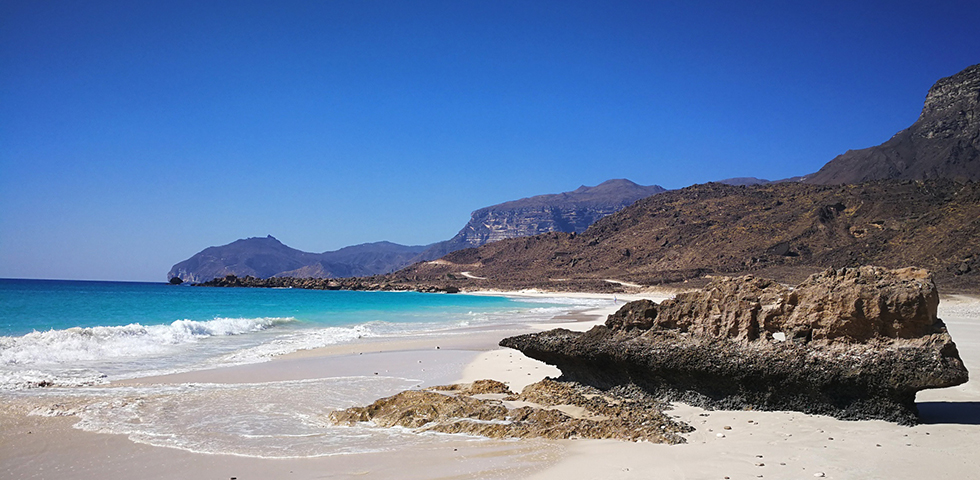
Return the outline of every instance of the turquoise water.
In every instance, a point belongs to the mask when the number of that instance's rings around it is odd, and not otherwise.
[[[209,321],[218,318],[294,318],[299,322],[324,326],[341,326],[376,321],[401,323],[438,320],[475,311],[491,311],[542,307],[540,303],[531,304],[501,297],[400,292],[323,291],[298,289],[210,288],[171,285],[160,283],[142,283],[0,279],[0,336],[22,335],[35,331],[67,329],[77,327],[120,326],[136,323],[146,326],[169,324],[178,320]]]
[[[119,379],[263,361],[287,353],[371,337],[429,334],[454,328],[512,322],[516,316],[524,321],[545,320],[574,306],[568,300],[550,299],[532,301],[493,296],[426,294],[411,292],[362,292],[285,289],[212,288],[146,283],[98,282],[0,279],[0,388],[17,390],[44,385],[68,386],[93,385]]]
[[[412,359],[421,365],[411,375],[381,374],[243,383],[110,384],[114,380],[261,362],[287,353],[370,338],[461,334],[474,327],[549,321],[557,314],[603,302],[595,300],[539,299],[399,292],[362,292],[188,287],[163,284],[0,279],[0,401],[30,402],[33,415],[75,416],[77,429],[125,436],[135,442],[196,452],[272,458],[341,455],[388,451],[412,445],[443,449],[443,437],[366,426],[340,427],[325,421],[325,412],[371,401],[421,384],[417,374],[437,375],[446,359],[458,358],[462,352],[440,351],[414,352]]]

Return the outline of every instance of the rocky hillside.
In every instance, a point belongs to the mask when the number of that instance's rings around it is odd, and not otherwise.
[[[415,265],[387,277],[388,282],[440,281],[459,287],[594,289],[608,279],[645,285],[690,281],[705,283],[706,275],[756,273],[796,283],[818,269],[873,264],[892,268],[915,266],[931,269],[945,291],[980,286],[980,182],[928,181],[881,181],[858,185],[823,186],[798,183],[777,183],[753,186],[731,186],[713,183],[698,185],[649,197],[601,220],[581,234],[556,233],[506,240],[455,252],[435,262]]]
[[[227,275],[250,276],[261,278],[277,277],[326,278],[364,276],[392,271],[405,266],[427,246],[407,246],[386,242],[368,243],[317,254],[305,252],[286,246],[270,235],[264,238],[256,237],[238,240],[227,245],[210,247],[173,266],[168,275],[168,279],[176,277],[186,282],[202,282]]]
[[[929,90],[920,116],[916,122],[881,145],[860,150],[851,150],[835,158],[817,172],[805,177],[805,182],[820,184],[842,184],[884,179],[932,179],[941,178],[980,181],[980,64],[970,67],[954,75],[940,80]]]
[[[640,199],[666,191],[658,185],[642,186],[626,179],[614,179],[602,183],[594,187],[582,186],[573,191],[535,196],[490,206],[474,211],[469,222],[452,239],[435,244],[420,256],[417,260],[433,260],[453,251],[482,245],[504,239],[529,236],[550,232],[582,232],[597,220],[622,209]]]

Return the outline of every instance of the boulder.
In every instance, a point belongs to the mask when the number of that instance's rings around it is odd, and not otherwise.
[[[951,387],[968,381],[968,373],[942,321],[937,318],[938,293],[929,272],[914,268],[892,270],[869,266],[821,271],[794,288],[751,276],[715,279],[702,290],[683,293],[658,305],[649,301],[630,302],[604,324],[582,334],[561,329],[504,339],[500,345],[520,350],[526,355],[560,367],[563,380],[576,381],[603,389],[632,384],[662,400],[678,400],[711,408],[790,410],[830,415],[843,419],[882,419],[910,425],[918,421],[914,395],[921,389]]]

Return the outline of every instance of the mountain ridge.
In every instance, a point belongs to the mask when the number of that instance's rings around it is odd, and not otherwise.
[[[420,261],[433,260],[453,251],[503,239],[554,231],[581,232],[598,219],[622,209],[643,197],[665,191],[664,187],[638,185],[626,179],[612,179],[593,187],[583,185],[573,191],[527,197],[481,208],[472,213],[470,221],[452,239],[424,246],[407,246],[383,241],[345,247],[334,251],[319,253],[305,252],[288,247],[271,236],[240,239],[225,245],[210,247],[173,266],[168,274],[168,279],[179,278],[183,281],[197,283],[230,275],[264,278],[281,277],[314,278],[336,278],[366,276],[388,273]]]

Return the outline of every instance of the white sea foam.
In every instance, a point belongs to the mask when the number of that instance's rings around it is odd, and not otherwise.
[[[59,403],[57,408],[37,409],[32,415],[51,416],[70,415],[78,418],[75,428],[93,432],[121,434],[136,442],[155,446],[175,448],[193,452],[267,458],[298,458],[392,450],[404,447],[405,443],[425,441],[413,437],[410,433],[360,427],[340,427],[332,425],[326,418],[326,412],[356,404],[362,404],[410,387],[419,381],[414,379],[372,376],[368,377],[347,377],[249,384],[196,384],[129,386],[72,390],[68,395],[76,396],[77,400]]]
[[[269,342],[236,351],[219,358],[216,362],[224,364],[235,364],[259,362],[269,358],[303,350],[313,349],[363,338],[377,336],[376,329],[369,324],[363,324],[350,327],[329,327],[320,329],[304,330],[281,336]],[[378,324],[383,322],[372,322]]]
[[[9,336],[0,337],[0,389],[13,390],[45,386],[81,386],[102,384],[112,379],[184,371],[228,349],[236,349],[235,343],[201,344],[206,339],[232,338],[269,330],[277,326],[296,323],[294,318],[262,317],[258,318],[218,318],[208,321],[179,320],[167,325],[145,325],[105,326],[59,330],[37,331],[19,337]]]
[[[73,362],[154,355],[172,351],[172,346],[195,342],[208,337],[237,335],[265,330],[278,325],[294,322],[293,318],[218,318],[208,321],[179,320],[167,325],[144,326],[139,324],[132,324],[123,326],[82,328],[76,327],[63,330],[36,331],[20,337],[0,337],[0,365],[37,365],[68,364]]]

